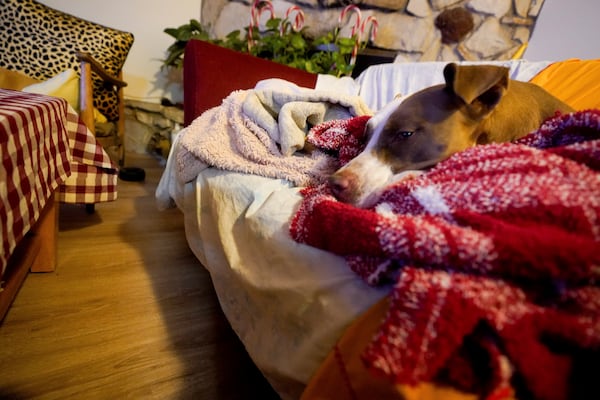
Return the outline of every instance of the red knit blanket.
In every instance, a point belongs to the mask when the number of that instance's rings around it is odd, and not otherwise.
[[[465,390],[490,394],[510,381],[520,395],[543,399],[573,399],[580,390],[587,395],[600,391],[590,370],[597,370],[600,356],[600,110],[589,110],[554,117],[518,142],[478,146],[458,153],[422,175],[393,184],[385,190],[374,208],[361,209],[336,201],[325,186],[305,188],[303,201],[289,228],[294,240],[343,255],[352,269],[370,285],[392,285],[392,305],[375,338],[363,354],[366,364],[398,383],[415,384],[422,381],[443,381]],[[315,145],[338,153],[343,164],[359,152],[366,117],[329,122],[316,126],[308,137]]]

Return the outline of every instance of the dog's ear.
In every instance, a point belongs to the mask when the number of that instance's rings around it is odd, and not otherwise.
[[[450,63],[444,69],[444,76],[448,90],[463,100],[470,110],[476,114],[482,116],[490,112],[498,103],[506,91],[509,83],[509,68],[490,65],[468,65],[460,66],[454,63]]]

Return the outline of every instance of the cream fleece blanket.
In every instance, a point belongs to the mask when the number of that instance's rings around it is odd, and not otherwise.
[[[335,160],[318,151],[309,156],[297,152],[304,147],[305,137],[310,127],[328,120],[349,118],[353,116],[370,115],[371,111],[364,103],[360,97],[296,87],[294,90],[242,90],[232,92],[221,105],[205,112],[180,132],[181,138],[176,157],[179,179],[183,182],[190,182],[204,169],[210,167],[288,180],[300,187],[314,181],[320,181],[336,169]]]

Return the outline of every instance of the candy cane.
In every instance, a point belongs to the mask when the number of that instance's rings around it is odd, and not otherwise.
[[[361,41],[367,27],[370,24],[369,38],[368,38],[364,41],[368,42],[369,40],[372,42],[374,41],[377,35],[378,27],[378,22],[375,16],[369,15],[364,21],[361,26],[361,31],[360,35]]]
[[[356,33],[360,30],[361,22],[361,12],[359,8],[355,5],[347,5],[342,11],[340,15],[338,20],[338,24],[341,28],[344,23],[345,19],[347,13],[353,12],[356,16],[356,20],[351,32],[352,37],[354,37]],[[351,17],[348,17],[348,23]]]
[[[360,33],[358,37],[352,52],[350,64],[353,65],[355,64],[358,52],[360,45],[363,41],[363,37],[368,26],[369,28],[369,37],[364,41],[366,46],[367,41],[374,41],[377,34],[378,22],[375,16],[369,15],[363,22],[360,29]]]
[[[351,55],[351,57],[349,65],[354,65],[356,61],[359,47],[358,43],[357,41],[354,45]]]
[[[304,25],[304,13],[300,7],[296,6],[291,6],[286,10],[285,18],[282,22],[280,26],[280,35],[284,35],[289,27],[291,26],[293,31],[297,32],[301,30]],[[293,12],[297,12],[296,13],[293,24],[289,22],[289,17]]]
[[[296,32],[300,31],[303,27],[304,26],[305,18],[304,13],[300,7],[296,6],[291,6],[293,7],[288,8],[285,15],[286,19],[293,13],[291,12],[296,12],[296,14],[294,18],[294,22],[292,25],[292,29]]]
[[[355,5],[347,5],[342,11],[339,17],[338,22],[339,27],[341,28],[346,18],[347,13],[353,12],[356,16],[356,20],[354,25],[351,31],[351,37],[355,38],[355,43],[351,55],[350,65],[354,64],[356,60],[359,47],[360,43],[360,38],[361,20],[362,18],[360,9]],[[348,17],[348,22],[351,17]]]
[[[255,43],[253,36],[253,32],[254,28],[259,26],[260,20],[261,15],[265,9],[270,12],[270,18],[274,18],[274,8],[270,0],[255,0],[251,9],[251,18],[249,26],[248,35],[248,50],[250,50]]]
[[[265,9],[270,12],[270,18],[274,18],[274,8],[270,0],[255,0],[251,9],[251,23],[258,27],[260,21],[260,17],[262,13]]]
[[[377,34],[378,24],[376,17],[370,15],[365,19],[361,25],[359,34],[356,41],[352,51],[351,56],[350,65],[354,65],[356,61],[360,45],[363,41],[363,37],[366,30],[370,23],[369,37],[364,41],[366,42],[375,40]]]

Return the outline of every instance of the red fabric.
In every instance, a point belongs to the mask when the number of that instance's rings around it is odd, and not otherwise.
[[[371,285],[393,283],[392,303],[379,332],[364,353],[364,359],[373,370],[397,382],[410,384],[444,378],[460,388],[496,394],[513,377],[518,377],[528,392],[538,399],[569,399],[574,388],[571,384],[582,352],[600,355],[600,270],[600,117],[600,111],[590,110],[555,117],[518,142],[478,146],[452,156],[421,176],[393,184],[384,191],[377,205],[370,209],[359,209],[336,201],[325,186],[308,188],[304,192],[305,198],[290,227],[293,239],[345,256],[350,267]],[[359,124],[341,123],[353,131],[336,128],[336,133],[318,126],[311,140],[338,144],[339,149],[359,143],[364,121]],[[472,343],[473,352],[463,352],[467,342]],[[452,370],[453,363],[463,367]]]
[[[184,125],[186,126],[205,111],[220,104],[234,90],[253,89],[258,81],[270,78],[280,78],[304,87],[315,88],[317,75],[301,70],[215,45],[205,41],[197,40],[190,40],[186,46],[184,58]]]

